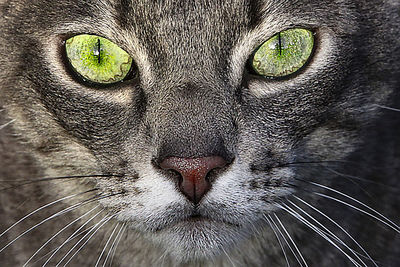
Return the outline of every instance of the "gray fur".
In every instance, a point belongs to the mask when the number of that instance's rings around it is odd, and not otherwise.
[[[107,215],[117,214],[71,262],[72,266],[94,266],[115,225],[126,227],[113,260],[115,266],[189,265],[194,266],[285,266],[286,262],[278,242],[266,219],[270,215],[276,224],[281,220],[295,241],[309,266],[354,266],[340,251],[278,207],[293,202],[300,206],[297,196],[329,215],[342,226],[364,247],[379,266],[400,266],[400,235],[388,227],[351,209],[312,193],[317,192],[337,197],[329,191],[305,182],[311,181],[331,187],[360,200],[398,223],[400,213],[398,175],[400,168],[400,113],[383,107],[400,107],[399,82],[399,4],[398,0],[374,1],[311,1],[306,0],[286,1],[224,1],[204,0],[200,1],[100,0],[80,1],[3,0],[1,4],[0,56],[0,126],[0,180],[38,179],[44,177],[105,174],[110,176],[42,181],[0,191],[0,232],[33,210],[62,197],[96,188],[96,192],[87,193],[39,212],[0,237],[0,249],[20,233],[54,213],[96,193],[123,193],[90,203],[39,227],[0,253],[0,266],[21,266],[49,238],[67,224],[97,205],[105,210],[93,223]],[[63,41],[79,32],[102,35],[118,44],[134,58],[138,71],[137,78],[105,88],[95,88],[80,82],[67,68],[63,54]],[[317,45],[312,60],[298,74],[282,80],[270,80],[254,76],[246,67],[247,59],[259,45],[277,32],[294,27],[305,27],[315,31]],[[206,222],[184,221],[194,213],[194,206],[178,191],[175,174],[158,168],[157,164],[166,156],[200,157],[218,154],[232,162],[227,168],[210,174],[212,188],[196,208],[197,213],[208,218]],[[86,220],[82,220],[56,237],[37,255],[36,260],[64,242]],[[346,235],[309,208],[308,211],[355,250],[361,251]],[[69,242],[50,262],[54,266],[71,247]],[[286,247],[290,263],[294,266],[298,262]],[[5,188],[19,183],[2,181]],[[362,258],[368,266],[374,266],[370,260]],[[35,264],[44,264],[45,257]]]

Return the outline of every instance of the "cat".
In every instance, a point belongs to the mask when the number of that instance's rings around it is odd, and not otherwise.
[[[399,0],[274,1],[270,0],[201,1],[99,0],[44,1],[40,0],[2,0],[0,22],[0,118],[0,185],[0,266],[9,266],[400,266],[400,188],[397,177],[400,171]],[[88,49],[82,44],[94,41]]]

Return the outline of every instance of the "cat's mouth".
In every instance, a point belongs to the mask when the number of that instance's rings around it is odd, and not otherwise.
[[[239,225],[234,224],[230,222],[224,220],[211,218],[207,216],[205,216],[197,213],[187,217],[182,220],[178,221],[177,224],[183,223],[196,224],[200,225],[201,224],[214,223],[212,222],[218,223],[222,223],[234,226],[239,227]]]
[[[230,227],[239,228],[242,226],[228,221],[223,218],[213,218],[209,216],[207,216],[196,211],[193,212],[193,213],[183,218],[178,218],[175,220],[156,229],[154,232],[158,232],[169,229],[177,227],[191,227],[195,228],[200,229],[203,227],[208,227],[212,225],[214,226],[217,225],[224,225]]]
[[[171,227],[178,225],[184,225],[198,227],[209,224],[215,222],[215,221],[209,218],[199,215],[195,216],[191,216],[177,222],[174,224],[168,226]]]
[[[190,216],[186,219],[185,220],[189,222],[200,222],[208,220],[209,219],[205,217],[200,215],[201,214],[194,214]]]

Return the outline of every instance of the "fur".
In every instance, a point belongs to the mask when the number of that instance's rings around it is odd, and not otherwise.
[[[400,213],[398,175],[400,171],[400,111],[399,82],[399,3],[395,0],[375,1],[309,0],[283,1],[261,0],[224,1],[76,0],[71,1],[5,0],[1,3],[0,29],[0,81],[1,129],[0,178],[5,189],[0,192],[0,232],[37,208],[69,195],[79,194],[41,210],[3,234],[0,239],[0,266],[22,266],[49,239],[48,244],[28,263],[33,266],[46,262],[45,254],[58,247],[92,216],[99,212],[83,229],[103,220],[104,225],[70,263],[74,266],[92,266],[112,254],[111,245],[119,232],[121,238],[112,261],[114,266],[286,266],[286,259],[293,265],[305,261],[310,266],[353,266],[352,259],[363,265],[375,265],[347,234],[311,207],[316,208],[334,220],[363,247],[379,266],[400,266],[400,231],[323,195],[334,197],[370,212],[366,207],[315,183],[335,189],[364,203],[398,223]],[[134,79],[100,88],[83,83],[67,67],[64,49],[65,39],[80,33],[98,34],[111,40],[133,56],[138,74]],[[271,80],[254,75],[248,68],[247,60],[258,46],[276,33],[294,27],[302,27],[315,31],[316,47],[309,63],[297,73],[285,79]],[[221,155],[231,163],[226,168],[209,174],[213,187],[196,207],[178,191],[176,174],[157,167],[166,156],[199,157]],[[299,207],[316,218],[345,244],[333,239],[339,249],[288,213],[285,204],[306,218]],[[99,194],[114,195],[93,201],[44,223],[8,246],[16,236],[55,213]],[[48,264],[55,265],[76,242],[72,241],[61,247]],[[79,178],[39,180],[45,178],[66,176],[88,176]],[[54,235],[73,220],[78,220],[58,235]],[[204,220],[189,220],[193,214],[200,215]],[[296,242],[301,255],[290,242],[291,237]],[[287,238],[293,253],[285,243],[283,236]],[[353,254],[349,247],[364,255]]]

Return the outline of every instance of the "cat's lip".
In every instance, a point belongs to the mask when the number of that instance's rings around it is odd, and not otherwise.
[[[196,215],[192,215],[183,220],[184,221],[192,222],[196,222],[209,221],[210,219],[204,216],[200,216],[202,215],[194,214]]]
[[[215,225],[225,225],[229,227],[231,227],[240,228],[241,226],[237,224],[224,220],[220,218],[216,219],[206,216],[198,214],[193,214],[186,217],[179,219],[177,219],[170,223],[161,227],[157,228],[154,232],[158,232],[177,227],[184,227],[197,228],[199,229],[204,226]]]
[[[222,219],[221,218],[217,219],[211,218],[210,217],[198,214],[193,214],[183,219],[178,221],[174,224],[169,227],[185,224],[187,225],[200,226],[208,224],[224,224],[230,226],[236,227],[240,227],[241,226]]]

